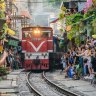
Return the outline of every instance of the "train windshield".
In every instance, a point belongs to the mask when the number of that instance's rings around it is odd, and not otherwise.
[[[42,31],[41,38],[50,38],[51,36],[51,31]]]
[[[51,31],[50,30],[46,31],[41,31],[37,30],[39,31],[34,30],[33,31],[29,32],[31,31],[24,32],[23,37],[24,38],[33,38],[31,39],[37,38],[41,39],[42,38],[50,38],[51,36]]]

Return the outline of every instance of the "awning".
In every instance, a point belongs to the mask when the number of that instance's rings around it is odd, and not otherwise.
[[[29,11],[22,11],[21,10],[20,15],[25,17],[31,19],[31,15],[30,15]]]
[[[15,35],[15,31],[14,31],[9,28],[7,28],[6,33],[12,36]]]
[[[55,23],[60,19],[58,18],[56,19],[49,23]]]

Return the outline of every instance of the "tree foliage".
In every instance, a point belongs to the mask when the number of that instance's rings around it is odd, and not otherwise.
[[[6,5],[4,1],[5,0],[0,0],[0,9],[1,7],[0,14],[1,25],[0,28],[0,40],[4,38],[5,38],[5,33],[6,27],[4,26],[7,26],[6,23],[5,17],[6,19],[5,14],[5,9]]]
[[[68,16],[66,16],[66,23],[67,25],[71,25],[72,27],[72,28],[69,34],[68,35],[68,39],[70,39],[71,40],[74,36],[74,34],[78,33],[79,30],[79,34],[81,30],[83,32],[84,29],[87,25],[88,22],[90,26],[92,25],[93,26],[93,30],[96,35],[96,8],[91,8],[93,9],[88,10],[88,12],[83,15],[80,13],[73,14]],[[75,42],[78,42],[77,45],[80,41],[77,39],[79,38],[75,39],[78,40]],[[78,25],[79,23],[79,27]],[[74,27],[74,25],[75,25],[75,26]]]

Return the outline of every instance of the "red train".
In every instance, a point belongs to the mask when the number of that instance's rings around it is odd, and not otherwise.
[[[49,54],[53,52],[53,31],[51,27],[24,27],[26,28],[22,28],[22,52],[24,53],[25,57],[24,68],[27,70],[45,70],[49,69]]]

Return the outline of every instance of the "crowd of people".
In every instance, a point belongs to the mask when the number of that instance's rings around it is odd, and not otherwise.
[[[69,77],[75,79],[85,78],[86,79],[93,79],[95,77],[96,79],[96,40],[92,38],[90,39],[91,38],[87,38],[86,44],[82,44],[82,45],[78,47],[74,47],[68,50],[68,52],[64,53],[61,58],[62,69],[61,73],[62,72],[64,71],[65,75],[65,77]]]
[[[20,53],[19,55],[17,51],[16,53],[13,49],[9,49],[7,52],[8,54],[6,58],[6,67],[10,70],[14,70],[18,69],[22,66],[20,60]]]
[[[11,49],[7,50],[9,51],[5,50],[3,51],[1,55],[0,63],[0,67],[3,67],[7,69],[7,71],[10,71],[18,69],[21,67],[20,59],[20,55],[18,53],[14,54],[16,53]]]

